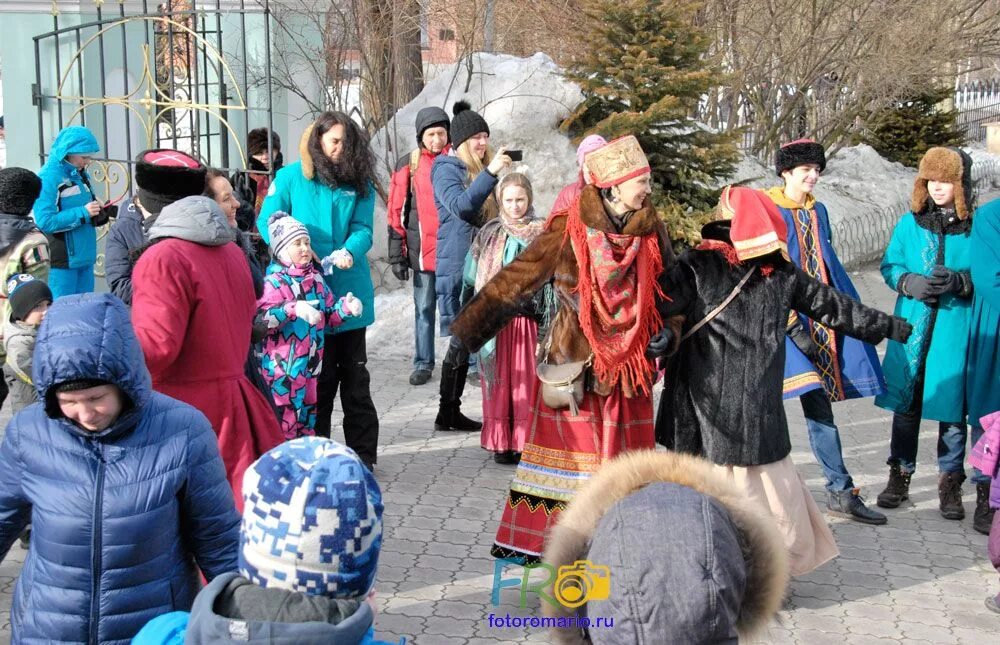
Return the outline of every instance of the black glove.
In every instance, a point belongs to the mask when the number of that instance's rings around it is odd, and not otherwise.
[[[913,330],[912,325],[905,320],[894,316],[890,318],[889,332],[887,338],[900,343],[905,343],[910,336]]]
[[[651,338],[645,351],[645,356],[650,359],[663,358],[667,356],[672,346],[674,337],[673,331],[669,327],[665,327],[659,332]]]
[[[403,282],[408,281],[409,277],[409,267],[404,263],[397,263],[390,266],[392,271],[392,272],[397,279]]]
[[[939,293],[934,290],[928,278],[922,275],[913,273],[908,273],[903,278],[900,290],[903,294],[927,304],[936,304]]]
[[[820,349],[809,333],[804,325],[798,323],[788,330],[787,334],[795,345],[810,361],[814,363],[819,359]]]
[[[962,295],[968,292],[969,288],[969,283],[965,275],[939,265],[934,268],[928,281],[929,282],[930,290],[933,295],[954,294]]]
[[[90,216],[91,223],[95,228],[107,224],[110,219],[117,211],[117,205],[109,204],[102,207],[98,214]]]

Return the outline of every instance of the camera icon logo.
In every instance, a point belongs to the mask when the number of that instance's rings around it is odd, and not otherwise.
[[[592,600],[608,599],[610,592],[610,567],[603,565],[596,565],[588,560],[577,560],[571,565],[565,565],[559,567],[553,589],[554,597],[564,606],[570,608],[577,608]]]

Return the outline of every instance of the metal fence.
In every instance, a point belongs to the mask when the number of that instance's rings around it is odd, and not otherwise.
[[[954,102],[957,115],[957,124],[965,133],[968,141],[986,141],[986,124],[1000,121],[1000,79],[993,79],[988,81],[978,81],[960,84],[955,89]]]
[[[908,199],[901,199],[897,203],[882,207],[874,208],[863,213],[845,218],[832,225],[832,242],[842,263],[849,269],[855,269],[865,265],[880,261],[888,244],[895,226],[904,213],[910,211],[911,206]],[[1000,187],[1000,162],[996,159],[974,163],[972,173],[978,195],[982,197]]]

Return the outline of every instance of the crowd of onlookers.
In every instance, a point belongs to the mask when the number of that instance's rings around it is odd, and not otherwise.
[[[1000,439],[1000,201],[976,207],[968,155],[957,149],[931,148],[921,162],[910,212],[900,218],[881,267],[887,284],[899,294],[894,316],[865,307],[836,255],[826,208],[812,193],[827,163],[823,146],[803,138],[776,151],[777,187],[767,191],[727,186],[698,246],[679,254],[653,202],[650,163],[637,138],[587,136],[578,147],[579,174],[562,190],[550,215],[536,212],[531,178],[513,168],[524,152],[491,145],[488,121],[461,101],[452,112],[428,106],[416,116],[416,146],[401,156],[391,177],[387,203],[389,260],[396,278],[413,284],[415,344],[411,385],[423,386],[433,377],[435,335],[451,336],[441,367],[435,431],[476,431],[497,464],[516,465],[492,552],[497,558],[571,566],[583,558],[616,566],[616,579],[647,590],[640,608],[614,590],[589,610],[621,616],[620,632],[591,630],[592,641],[614,642],[624,633],[712,642],[757,629],[778,610],[789,577],[813,570],[840,553],[822,513],[793,465],[783,399],[800,398],[813,451],[826,477],[828,514],[883,525],[887,515],[866,506],[847,469],[832,403],[866,396],[893,413],[886,486],[877,506],[894,509],[908,498],[921,419],[938,421],[939,510],[948,519],[964,518],[961,492],[970,433],[977,499],[972,527],[990,536],[990,555],[1000,568],[1000,496],[996,457]],[[262,128],[249,132],[246,169],[228,177],[181,150],[150,149],[136,156],[131,199],[117,206],[97,199],[86,168],[101,148],[89,129],[70,125],[56,136],[42,170],[0,169],[0,250],[4,375],[2,394],[15,412],[0,451],[0,553],[20,538],[28,552],[10,612],[14,639],[80,642],[373,642],[374,592],[383,507],[377,479],[379,420],[370,391],[365,329],[376,319],[368,255],[374,239],[375,162],[366,134],[345,114],[327,111],[304,132],[295,162],[285,163],[279,135]],[[647,618],[663,587],[702,585],[707,570],[717,580],[710,593]],[[460,404],[474,363],[483,393],[482,422],[465,415]],[[104,252],[108,293],[93,294],[98,230],[110,223]],[[334,399],[340,391],[346,447],[330,440]],[[665,384],[657,411],[652,386],[659,378]],[[873,350],[882,339],[890,340],[884,361]],[[555,633],[573,643],[578,628]],[[671,545],[687,540],[702,546],[679,550]],[[621,544],[638,559],[621,561]]]

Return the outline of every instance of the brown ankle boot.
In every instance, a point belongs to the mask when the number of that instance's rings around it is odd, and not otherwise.
[[[965,515],[964,507],[962,503],[961,483],[966,479],[964,473],[960,472],[951,472],[949,473],[942,473],[939,478],[939,491],[940,511],[942,516],[947,519],[958,520],[964,519]]]

